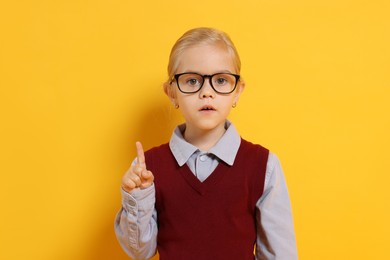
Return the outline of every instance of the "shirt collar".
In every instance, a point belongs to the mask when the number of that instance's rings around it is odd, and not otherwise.
[[[213,154],[226,163],[231,166],[234,162],[236,156],[241,142],[241,138],[239,134],[234,126],[230,121],[226,121],[225,125],[226,131],[214,147],[211,148],[208,152]],[[185,129],[185,123],[176,127],[171,137],[169,144],[171,150],[179,166],[183,166],[193,154],[199,150],[197,147],[187,142],[183,137],[182,133]]]

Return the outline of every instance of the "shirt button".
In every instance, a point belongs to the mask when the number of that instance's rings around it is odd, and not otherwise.
[[[133,207],[137,206],[136,205],[136,202],[134,200],[130,200],[129,198],[128,203],[129,205]]]
[[[205,162],[207,158],[207,156],[205,155],[201,155],[200,157],[200,161]]]
[[[134,232],[137,231],[137,226],[134,224],[130,224],[130,230]]]

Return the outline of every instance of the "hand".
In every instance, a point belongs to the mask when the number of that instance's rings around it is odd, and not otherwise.
[[[129,169],[124,175],[122,179],[122,187],[126,192],[130,192],[136,188],[145,189],[152,185],[154,177],[151,171],[148,171],[146,166],[144,152],[141,142],[136,142],[137,156],[137,162],[135,165],[131,165]]]

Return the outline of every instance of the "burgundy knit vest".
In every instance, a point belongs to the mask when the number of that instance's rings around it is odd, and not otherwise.
[[[203,183],[198,180],[186,165],[179,167],[167,143],[146,152],[146,162],[149,170],[153,172],[155,179],[157,220],[158,218],[158,231],[157,246],[161,260],[230,260],[254,260],[254,245],[256,241],[256,226],[255,215],[256,203],[263,193],[265,174],[269,151],[261,146],[253,144],[242,139],[234,164],[230,166],[221,161],[214,171]]]

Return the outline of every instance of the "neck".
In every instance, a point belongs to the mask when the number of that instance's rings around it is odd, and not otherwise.
[[[191,128],[193,127],[187,125],[185,130],[183,134],[185,140],[198,148],[202,151],[207,151],[211,149],[219,140],[222,137],[226,130],[223,123],[223,125],[213,129],[206,129],[208,130],[199,129]]]

